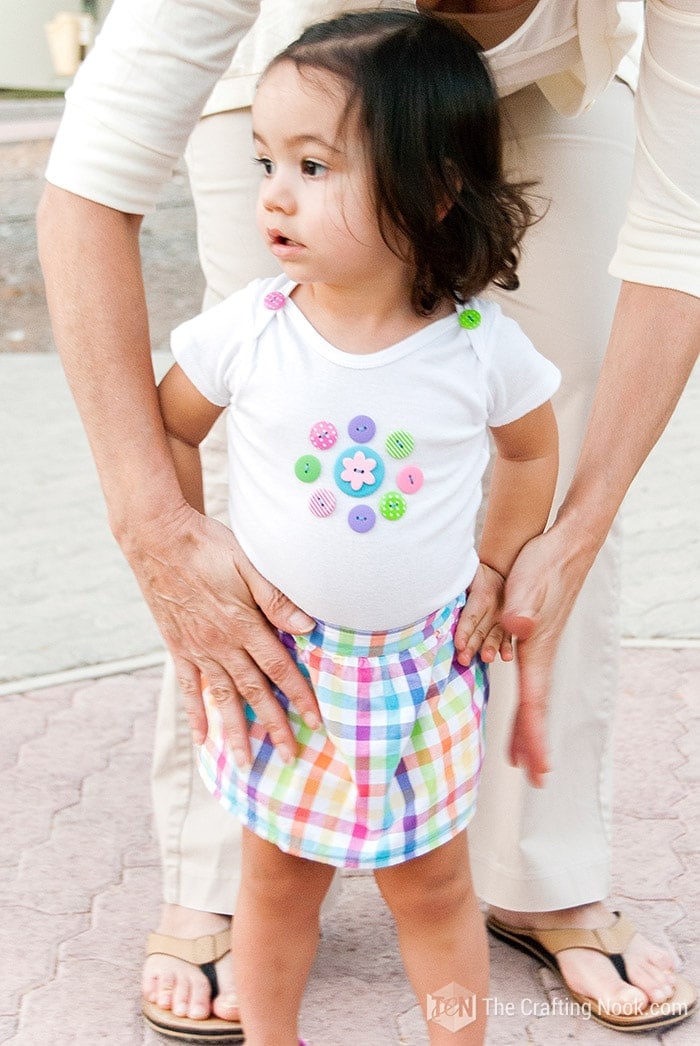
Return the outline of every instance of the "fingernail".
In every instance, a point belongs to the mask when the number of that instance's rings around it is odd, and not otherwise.
[[[302,718],[307,727],[313,730],[319,729],[321,725],[321,720],[317,713],[311,711],[303,712]]]
[[[315,626],[315,621],[307,615],[301,611],[295,611],[289,619],[289,623],[292,634],[303,634],[312,630]]]
[[[285,746],[281,746],[277,748],[280,756],[285,764],[289,765],[294,761],[295,757],[291,750]]]

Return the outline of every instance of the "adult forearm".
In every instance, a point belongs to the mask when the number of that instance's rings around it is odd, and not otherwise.
[[[631,283],[623,283],[613,323],[608,350],[601,373],[579,461],[567,495],[558,514],[556,528],[566,532],[569,554],[590,563],[603,543],[615,516],[634,477],[667,424],[700,351],[700,299],[681,292]]]
[[[125,547],[142,524],[152,522],[182,501],[158,408],[151,358],[148,323],[138,244],[140,219],[97,204],[47,184],[38,213],[39,253],[56,344],[91,445],[106,499],[113,533]]]

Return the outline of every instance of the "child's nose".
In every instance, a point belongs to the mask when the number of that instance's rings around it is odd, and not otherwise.
[[[261,185],[261,198],[264,208],[269,211],[281,211],[285,213],[291,213],[295,207],[295,197],[287,179],[277,171],[274,174],[264,180]]]

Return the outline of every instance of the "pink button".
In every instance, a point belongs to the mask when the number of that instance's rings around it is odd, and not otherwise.
[[[332,423],[325,421],[319,421],[310,429],[310,441],[317,449],[329,449],[337,442],[338,436],[338,432],[336,428]]]
[[[420,490],[424,482],[424,476],[422,470],[414,464],[403,468],[397,475],[396,480],[397,485],[400,491],[405,494],[413,494]]]
[[[286,303],[286,296],[280,292],[276,291],[271,291],[264,298],[264,304],[266,308],[275,311],[283,308]]]
[[[323,519],[333,514],[336,506],[336,498],[332,491],[325,489],[319,489],[312,494],[309,500],[309,508],[312,514]]]

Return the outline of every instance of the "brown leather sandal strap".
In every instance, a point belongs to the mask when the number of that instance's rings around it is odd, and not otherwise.
[[[617,913],[617,920],[609,927],[605,927],[594,930],[572,928],[562,929],[523,931],[530,934],[550,952],[555,955],[564,950],[572,948],[586,948],[600,952],[608,956],[618,954],[622,954],[636,932],[634,924],[622,914]]]
[[[231,949],[230,930],[226,929],[216,934],[203,935],[195,939],[186,939],[153,932],[148,935],[146,955],[162,954],[181,959],[194,965],[200,966],[207,963],[214,963],[223,957]]]

